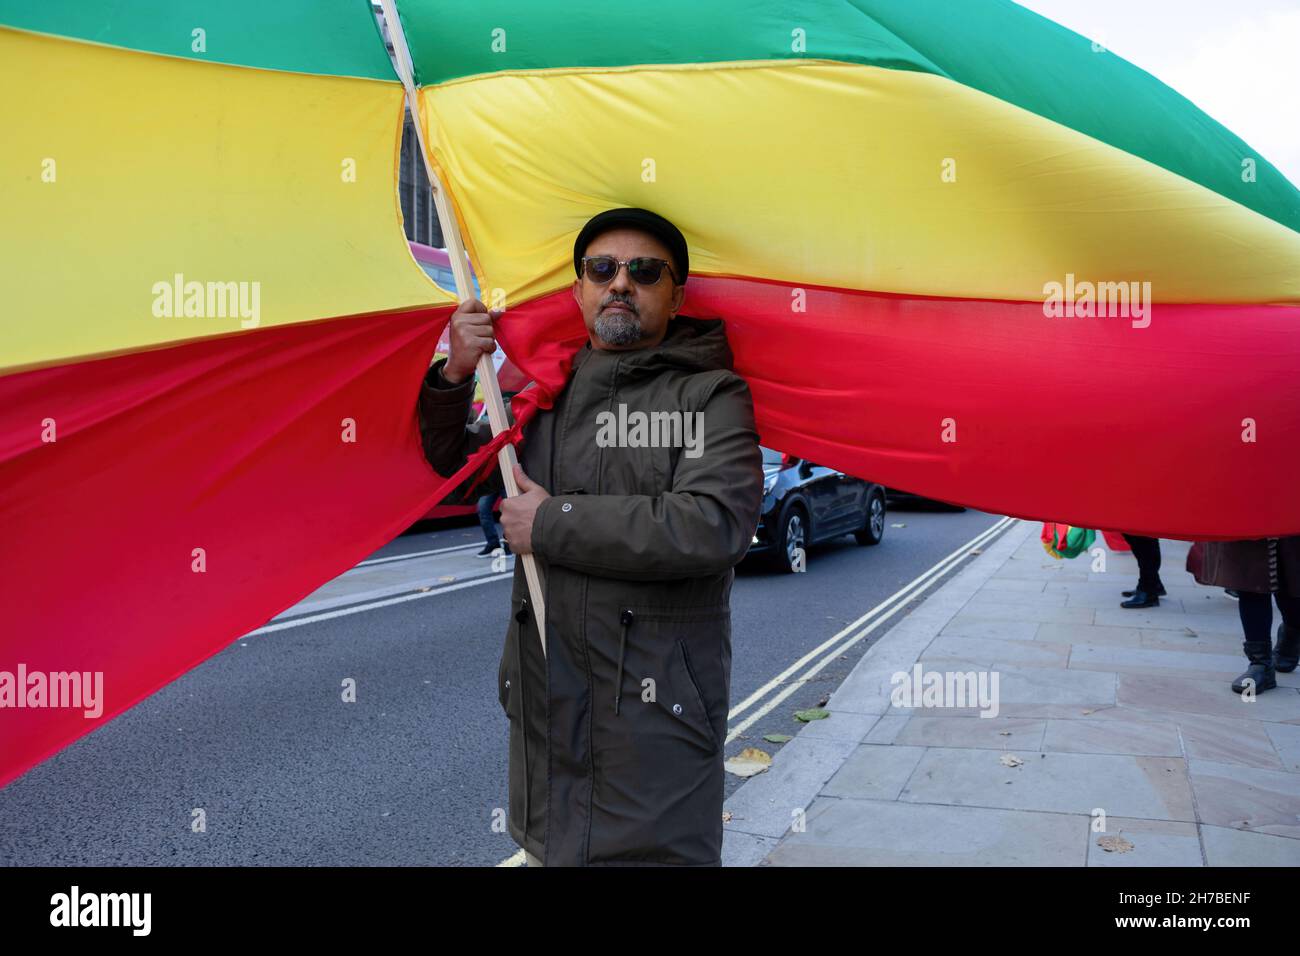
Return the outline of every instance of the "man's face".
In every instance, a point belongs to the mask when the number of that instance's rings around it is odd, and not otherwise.
[[[684,298],[684,285],[676,286],[666,267],[658,283],[649,286],[636,283],[629,277],[627,266],[620,266],[614,280],[604,284],[595,283],[584,274],[573,283],[573,295],[582,312],[593,348],[616,350],[640,349],[658,345],[664,338],[669,320],[675,316]],[[663,259],[675,270],[670,251],[654,236],[636,229],[620,228],[604,232],[591,241],[583,254],[587,256],[608,255],[623,262],[642,256]]]

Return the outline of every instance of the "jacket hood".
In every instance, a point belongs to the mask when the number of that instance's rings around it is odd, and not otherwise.
[[[619,360],[625,372],[654,374],[667,369],[692,372],[702,372],[734,369],[734,358],[726,337],[723,320],[719,319],[702,319],[679,315],[670,320],[663,341],[655,347],[631,350],[594,350],[588,341],[575,357],[574,369],[593,355],[599,360]]]

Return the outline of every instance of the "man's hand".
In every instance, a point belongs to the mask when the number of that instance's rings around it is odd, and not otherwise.
[[[443,377],[449,384],[457,384],[472,376],[481,355],[491,355],[496,349],[493,324],[504,310],[488,310],[482,302],[474,297],[461,302],[451,318],[449,328],[450,355],[442,370]]]
[[[503,538],[514,554],[531,554],[531,537],[534,518],[540,503],[551,496],[528,477],[517,462],[514,467],[514,473],[520,489],[520,495],[504,498],[501,503],[500,516]]]

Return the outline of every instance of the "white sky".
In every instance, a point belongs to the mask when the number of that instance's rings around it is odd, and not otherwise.
[[[1300,0],[1015,0],[1026,7],[1096,41],[1173,87],[1240,137],[1300,187]]]

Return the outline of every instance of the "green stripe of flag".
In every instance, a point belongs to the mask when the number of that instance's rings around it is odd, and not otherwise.
[[[1182,176],[1296,231],[1300,231],[1300,191],[1238,137],[1156,78],[1108,51],[1095,51],[1092,42],[1008,0],[861,0],[806,2],[783,0],[664,0],[651,4],[500,0],[397,0],[421,86],[498,71],[812,58],[926,72],[946,77],[1078,131]],[[818,117],[815,104],[809,104],[810,122],[846,122],[845,117]],[[736,122],[760,121],[761,105],[751,117],[735,117]],[[692,108],[692,104],[666,104],[667,111]]]
[[[392,80],[397,79],[367,0],[0,0],[0,25],[131,49],[198,60],[283,71]]]

